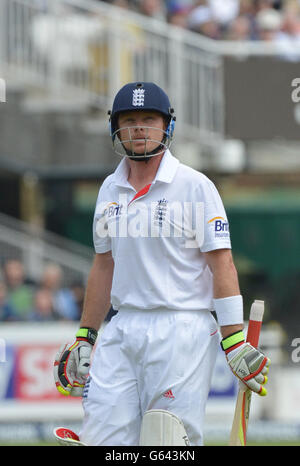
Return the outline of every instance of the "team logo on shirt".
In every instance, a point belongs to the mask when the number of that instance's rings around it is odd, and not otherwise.
[[[145,89],[134,89],[133,91],[133,95],[132,104],[133,106],[137,106],[139,107],[144,106]]]
[[[164,221],[166,217],[168,201],[164,198],[158,201],[157,200],[157,204],[155,208],[154,215],[154,224],[158,226],[162,226]]]
[[[207,222],[214,227],[215,237],[229,237],[229,224],[227,220],[223,217],[219,216],[215,216]]]

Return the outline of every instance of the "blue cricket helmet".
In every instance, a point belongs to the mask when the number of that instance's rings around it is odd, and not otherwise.
[[[169,132],[173,134],[175,118],[174,110],[171,106],[168,96],[159,86],[151,82],[136,82],[132,83],[128,83],[121,88],[116,95],[114,100],[112,110],[108,112],[110,116],[111,133],[112,137],[117,129],[117,119],[119,114],[126,111],[139,110],[157,111],[164,115],[168,121],[168,123],[172,122],[172,127],[169,128]]]

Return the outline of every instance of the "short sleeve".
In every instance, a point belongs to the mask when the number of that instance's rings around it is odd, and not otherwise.
[[[202,183],[197,188],[197,192],[196,197],[198,201],[203,203],[203,210],[202,208],[203,215],[202,234],[197,235],[201,238],[201,244],[199,241],[199,247],[202,252],[208,252],[217,249],[231,249],[231,244],[228,220],[222,200],[218,191],[213,183],[209,179],[205,177]]]
[[[103,253],[107,252],[111,250],[111,238],[110,238],[105,220],[105,208],[109,201],[108,200],[107,190],[104,183],[100,188],[96,204],[93,221],[93,238],[94,248],[96,253]]]

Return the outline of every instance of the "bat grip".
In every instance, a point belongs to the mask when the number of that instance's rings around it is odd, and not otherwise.
[[[246,341],[250,343],[253,347],[257,348],[259,340],[262,322],[264,310],[263,302],[261,301],[255,301],[252,306],[250,313],[250,317],[249,319],[247,337]]]
[[[259,340],[260,333],[262,322],[261,322],[250,320],[248,325],[247,340],[253,347],[257,348]]]

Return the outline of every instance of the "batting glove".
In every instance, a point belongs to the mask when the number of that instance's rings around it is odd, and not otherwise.
[[[262,396],[266,396],[267,392],[264,386],[267,382],[267,375],[269,368],[270,360],[262,353],[260,349],[256,349],[252,345],[245,341],[243,332],[239,331],[225,338],[221,342],[221,347],[225,352],[228,363],[232,371],[246,386],[246,387]]]
[[[92,350],[97,338],[98,333],[95,329],[89,328],[80,328],[77,333],[74,343],[62,345],[55,358],[54,367],[54,378],[56,387],[59,392],[68,397],[69,395],[78,397],[82,396],[84,387],[89,371]]]

